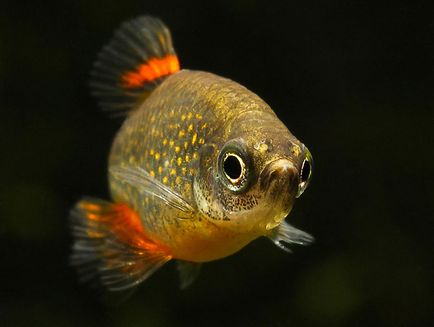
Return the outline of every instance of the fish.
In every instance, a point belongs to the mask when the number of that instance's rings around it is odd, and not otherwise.
[[[125,118],[114,138],[108,159],[108,182],[111,200],[83,196],[71,209],[70,220],[73,242],[70,261],[84,281],[95,280],[109,291],[121,291],[135,288],[170,260],[176,260],[182,289],[188,287],[198,276],[203,263],[224,258],[235,253],[259,237],[267,237],[278,247],[290,253],[290,244],[306,245],[314,241],[312,236],[292,226],[285,220],[294,204],[310,183],[313,169],[313,158],[307,147],[293,135],[264,100],[237,82],[206,71],[182,69],[174,48],[170,31],[160,19],[152,16],[140,16],[122,24],[100,53],[92,71],[90,85],[92,93],[105,111]]]

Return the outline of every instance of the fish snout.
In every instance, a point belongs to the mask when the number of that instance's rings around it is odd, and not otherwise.
[[[285,158],[281,158],[268,163],[262,171],[260,175],[260,186],[262,191],[276,193],[276,197],[280,193],[287,193],[291,194],[295,192],[298,186],[299,174],[297,169],[293,162]]]

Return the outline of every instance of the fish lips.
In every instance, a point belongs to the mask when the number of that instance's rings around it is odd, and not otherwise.
[[[298,188],[299,180],[299,174],[298,170],[293,162],[285,158],[281,158],[268,163],[262,171],[260,175],[259,184],[262,192],[264,192],[271,201],[275,201],[277,205],[281,200],[284,207],[284,210],[289,212],[292,206],[292,202],[291,199],[295,198],[296,192]]]

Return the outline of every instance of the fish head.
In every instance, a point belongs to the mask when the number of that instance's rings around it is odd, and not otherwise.
[[[194,184],[194,192],[198,208],[206,218],[211,220],[218,225],[242,233],[251,232],[258,235],[265,235],[282,222],[292,209],[295,199],[303,193],[311,179],[313,164],[312,156],[306,146],[293,136],[285,126],[274,114],[264,114],[263,110],[258,117],[242,117],[221,137],[204,149],[201,155],[199,173],[196,177]]]

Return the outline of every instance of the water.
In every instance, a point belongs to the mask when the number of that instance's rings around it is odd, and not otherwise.
[[[265,2],[232,1],[200,3],[186,3],[127,1],[123,3],[47,1],[42,4],[9,3],[1,13],[0,90],[2,170],[0,189],[0,256],[2,264],[0,294],[0,325],[5,326],[28,326],[37,322],[43,326],[353,326],[425,326],[433,322],[432,207],[433,192],[431,185],[433,169],[432,139],[433,101],[432,56],[432,28],[427,8],[395,3],[390,7],[378,7],[358,2],[297,3],[272,6]],[[179,291],[175,265],[168,264],[121,304],[78,282],[74,272],[67,264],[71,239],[68,233],[66,218],[69,208],[82,194],[107,198],[106,159],[112,138],[121,122],[100,112],[87,90],[88,72],[97,52],[120,22],[144,12],[160,16],[172,29],[181,64],[187,68],[208,70],[241,82],[266,100],[295,134],[308,145],[315,159],[314,177],[310,187],[297,202],[290,218],[291,223],[315,236],[317,242],[309,247],[296,247],[291,255],[282,252],[265,239],[256,241],[232,257],[206,265],[197,281],[187,291]]]

